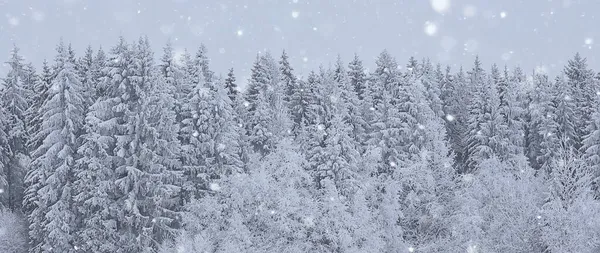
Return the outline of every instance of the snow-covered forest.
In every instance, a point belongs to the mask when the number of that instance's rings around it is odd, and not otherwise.
[[[596,183],[600,172],[600,75],[588,68],[585,57],[575,54],[557,77],[481,62],[475,57],[473,65],[454,70],[425,59],[396,59],[385,50],[377,57],[375,70],[367,71],[359,55],[341,56],[304,77],[297,76],[285,52],[257,54],[246,90],[239,90],[234,69],[222,74],[211,71],[208,51],[202,44],[177,59],[170,43],[160,52],[153,52],[147,36],[131,42],[124,37],[114,44],[76,54],[69,43],[59,41],[55,58],[41,63],[26,63],[15,45],[7,62],[9,70],[0,83],[0,253],[137,252],[184,253],[207,252],[548,252],[600,252],[600,190]]]

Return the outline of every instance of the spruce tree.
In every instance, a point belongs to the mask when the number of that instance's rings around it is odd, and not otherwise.
[[[1,105],[4,109],[7,117],[4,131],[8,136],[8,159],[5,166],[5,175],[6,185],[5,192],[7,199],[6,206],[12,210],[20,208],[22,199],[23,189],[23,179],[26,173],[23,165],[27,163],[29,153],[27,148],[28,134],[26,120],[31,93],[27,86],[23,69],[23,58],[19,53],[20,49],[14,46],[6,63],[9,68],[6,77],[1,80],[3,89],[0,97]]]
[[[77,74],[73,63],[69,57],[69,52],[61,42],[57,49],[58,53],[55,65],[57,71],[49,89],[47,99],[40,109],[42,117],[40,130],[35,134],[34,139],[41,140],[41,144],[32,154],[32,160],[27,180],[28,184],[28,195],[26,200],[34,206],[29,216],[31,230],[32,248],[30,252],[45,252],[50,251],[75,252],[74,241],[76,214],[73,203],[73,168],[77,157],[78,139],[83,120],[83,110],[82,85]]]

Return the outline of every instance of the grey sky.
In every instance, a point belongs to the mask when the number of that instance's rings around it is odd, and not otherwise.
[[[373,67],[375,57],[384,49],[390,51],[403,66],[410,56],[427,57],[444,64],[471,66],[474,54],[479,54],[486,67],[494,63],[512,66],[521,65],[528,73],[537,68],[556,75],[577,50],[587,57],[592,68],[599,69],[595,42],[600,43],[595,14],[600,8],[600,0],[503,0],[499,1],[461,0],[422,0],[407,1],[397,0],[227,0],[220,1],[198,0],[16,0],[0,0],[0,46],[0,59],[6,59],[14,41],[21,49],[24,56],[38,65],[44,58],[53,59],[55,46],[61,36],[68,42],[72,42],[80,55],[88,44],[97,47],[102,45],[106,50],[115,44],[119,35],[123,35],[131,42],[141,35],[148,35],[158,58],[167,39],[171,38],[177,51],[187,48],[194,51],[200,43],[206,43],[214,72],[223,73],[230,67],[234,67],[239,80],[245,83],[257,52],[267,49],[278,57],[283,49],[287,50],[297,74],[305,74],[311,69],[334,62],[338,52],[346,63],[356,51],[368,67]]]

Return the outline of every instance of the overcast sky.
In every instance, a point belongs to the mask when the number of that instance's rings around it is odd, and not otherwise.
[[[194,51],[203,42],[208,48],[213,70],[221,74],[231,67],[235,69],[239,79],[247,80],[255,55],[260,51],[268,50],[278,57],[283,49],[287,50],[297,74],[302,75],[322,64],[326,66],[340,53],[346,63],[356,51],[368,67],[374,67],[374,58],[385,48],[404,65],[410,56],[428,57],[438,63],[470,67],[475,54],[479,54],[486,67],[494,63],[512,67],[520,65],[529,73],[535,70],[558,74],[568,59],[578,52],[587,58],[591,67],[600,70],[597,57],[600,47],[600,30],[595,15],[600,9],[600,0],[503,0],[499,1],[467,0],[221,0],[19,0],[0,0],[0,40],[0,59],[6,59],[13,42],[20,47],[24,56],[38,66],[44,58],[53,59],[55,46],[61,36],[68,42],[72,42],[80,55],[88,44],[97,47],[101,45],[106,49],[112,47],[120,34],[132,41],[143,35],[149,36],[158,59],[167,40],[171,38],[177,51],[187,48]]]

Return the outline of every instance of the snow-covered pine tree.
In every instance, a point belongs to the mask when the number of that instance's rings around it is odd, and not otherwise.
[[[11,51],[9,59],[6,63],[9,69],[6,77],[2,79],[2,83],[0,87],[4,87],[0,96],[1,105],[4,109],[6,114],[7,120],[4,130],[8,136],[8,159],[5,170],[7,185],[5,192],[7,199],[5,204],[9,209],[14,210],[21,206],[23,190],[23,178],[26,173],[25,169],[29,154],[27,147],[28,135],[26,120],[26,112],[29,106],[29,99],[31,96],[31,92],[24,82],[23,63],[23,58],[19,53],[20,49],[15,45]]]
[[[79,224],[79,230],[76,236],[75,243],[81,250],[89,252],[118,252],[119,235],[117,228],[127,229],[125,224],[119,224],[118,216],[124,207],[116,204],[116,190],[115,180],[118,176],[115,172],[115,167],[121,158],[116,153],[115,146],[118,138],[123,138],[128,128],[124,116],[125,111],[128,107],[127,103],[130,98],[127,89],[131,80],[133,64],[132,59],[132,45],[128,45],[122,36],[117,44],[111,49],[105,63],[101,61],[106,57],[101,49],[94,60],[99,69],[95,76],[99,82],[95,95],[99,96],[90,107],[85,119],[85,127],[86,133],[81,138],[82,143],[78,151],[80,157],[77,161],[74,186],[77,194],[74,195],[74,200],[78,208]]]
[[[90,45],[85,50],[84,55],[78,59],[76,67],[77,73],[81,79],[81,84],[83,85],[83,89],[84,108],[89,108],[95,100],[96,86],[94,75],[94,51]]]
[[[500,78],[500,74],[498,69],[494,64],[489,77],[486,76],[477,57],[473,70],[469,73],[471,81],[470,85],[473,91],[472,102],[469,106],[470,112],[469,124],[468,151],[468,170],[472,172],[476,168],[478,163],[485,160],[493,157],[497,157],[502,161],[506,161],[512,158],[509,151],[513,149],[508,141],[507,126],[504,121],[500,109],[500,101],[497,87],[497,83]]]
[[[366,78],[365,70],[359,57],[358,54],[354,54],[353,60],[349,63],[348,68],[349,68],[348,73],[349,80],[350,84],[353,88],[357,95],[360,100],[363,100],[365,95],[366,89],[366,82],[367,76]]]
[[[351,83],[347,72],[339,55],[338,56],[334,71],[334,79],[336,86],[336,91],[337,95],[334,95],[332,103],[341,105],[337,110],[341,113],[344,113],[343,117],[344,121],[352,128],[351,136],[353,137],[357,150],[362,153],[361,144],[367,139],[366,132],[366,122],[363,116],[362,112],[363,105],[359,99],[358,96]]]
[[[245,127],[251,144],[255,152],[264,156],[274,148],[278,139],[283,135],[287,134],[290,123],[284,121],[288,118],[286,109],[281,95],[283,91],[280,81],[279,72],[277,64],[270,54],[266,53],[265,55],[258,56],[254,64],[245,97],[246,101],[248,105],[246,117],[247,123]]]
[[[212,104],[214,97],[214,90],[207,84],[202,76],[194,85],[192,91],[189,95],[183,108],[184,112],[182,122],[182,127],[180,131],[180,137],[182,148],[181,156],[184,173],[184,182],[182,190],[183,201],[188,203],[191,199],[201,197],[208,188],[210,180],[207,162],[210,163],[210,134],[216,130],[210,125]]]
[[[558,125],[556,121],[555,108],[552,97],[553,91],[553,84],[549,81],[547,76],[538,74],[533,77],[534,87],[531,98],[532,100],[528,107],[529,122],[527,122],[528,133],[527,138],[526,154],[529,160],[530,165],[536,170],[541,169],[547,170],[552,158],[555,154],[556,149],[559,147],[558,132]]]
[[[577,148],[580,140],[578,135],[581,130],[577,130],[579,117],[577,113],[579,109],[577,106],[577,102],[574,98],[575,93],[574,88],[569,85],[564,78],[558,76],[554,83],[552,97],[555,108],[554,110],[555,120],[558,125],[558,128],[556,132],[560,145],[559,147],[564,149]]]
[[[27,180],[28,186],[26,202],[32,203],[33,209],[29,215],[31,246],[30,252],[75,252],[74,235],[78,229],[75,227],[76,215],[73,204],[73,169],[77,156],[76,152],[78,145],[77,139],[81,129],[83,120],[83,110],[82,85],[77,74],[73,63],[69,57],[69,52],[61,41],[57,49],[58,53],[55,64],[56,74],[52,81],[47,98],[40,109],[41,115],[41,125],[40,129],[33,138],[41,141],[41,145],[33,152]]]
[[[10,158],[10,148],[8,142],[9,137],[5,130],[8,123],[8,116],[3,107],[0,107],[0,193],[0,209],[8,208],[8,204],[9,200],[7,193],[8,186],[7,174]]]
[[[118,87],[123,89],[123,113],[120,119],[124,128],[115,137],[115,168],[116,178],[114,182],[116,188],[114,205],[117,210],[117,225],[119,234],[118,251],[131,252],[153,252],[163,241],[171,236],[177,219],[176,207],[179,202],[176,198],[179,192],[180,175],[177,171],[178,166],[179,146],[177,138],[178,126],[175,121],[174,102],[171,92],[173,88],[154,71],[153,55],[147,38],[141,38],[130,52],[129,78]],[[119,76],[113,76],[113,81],[120,81]]]
[[[238,96],[239,92],[237,86],[235,74],[233,68],[230,68],[228,72],[227,77],[225,80],[225,87],[230,100],[234,103],[238,103],[240,101],[237,101]]]
[[[106,62],[107,62],[106,55],[102,47],[100,47],[97,52],[93,60],[92,77],[94,81],[92,82],[96,85],[94,89],[95,91],[92,102],[96,102],[98,98],[105,96],[106,87],[103,86],[103,78],[105,77],[103,72],[105,68]]]
[[[595,101],[596,92],[599,90],[594,79],[594,72],[590,69],[588,69],[587,59],[582,57],[578,52],[568,63],[564,70],[567,84],[571,91],[573,92],[571,96],[576,107],[574,124],[576,133],[575,148],[580,148],[582,144],[581,142],[585,135],[589,134],[587,130],[587,126],[590,122],[590,118],[593,112]]]
[[[421,63],[419,68],[421,72],[419,80],[426,89],[426,98],[429,105],[437,117],[444,118],[443,103],[440,98],[441,94],[441,85],[439,81],[438,74],[439,72],[434,69],[433,65],[429,59],[424,59]],[[438,66],[438,71],[441,68]]]
[[[294,91],[296,88],[298,80],[297,79],[293,72],[295,70],[291,66],[288,60],[288,56],[284,49],[282,53],[281,58],[279,62],[279,69],[281,73],[281,80],[284,91],[284,100],[288,105],[291,101],[293,96]]]
[[[446,130],[450,146],[456,156],[455,157],[454,166],[457,171],[462,172],[467,171],[467,143],[469,112],[468,107],[471,102],[470,90],[468,82],[464,72],[461,67],[459,71],[454,75],[449,75],[449,67],[446,71],[446,75],[447,83],[443,86],[441,96],[444,105],[444,109],[446,124]]]

